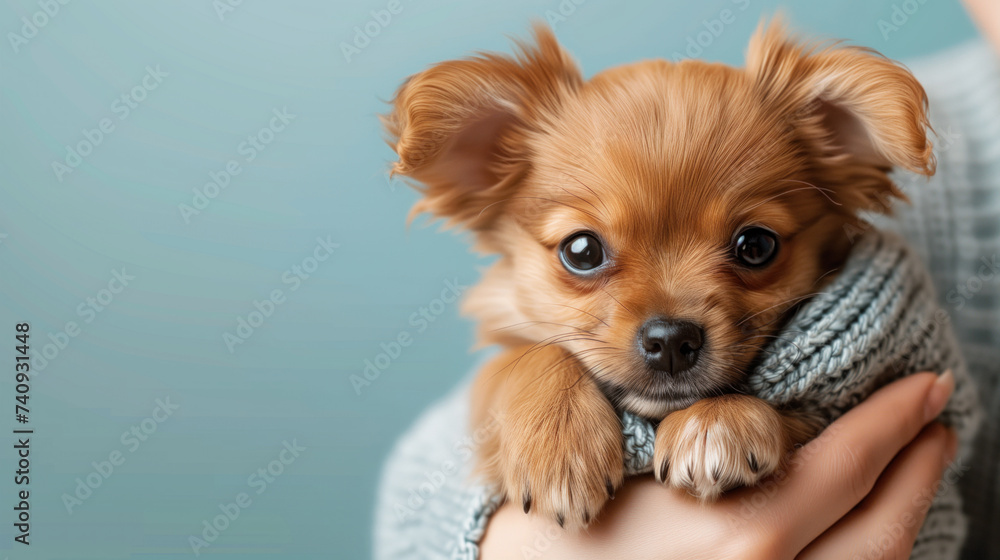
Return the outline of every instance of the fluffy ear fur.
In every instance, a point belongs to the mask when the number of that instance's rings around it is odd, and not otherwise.
[[[577,89],[582,82],[581,74],[568,55],[561,49],[551,31],[542,25],[535,25],[533,43],[518,43],[515,57],[491,54],[440,63],[408,79],[395,95],[391,113],[382,119],[390,137],[389,142],[400,158],[391,169],[393,174],[405,175],[423,184],[424,198],[414,206],[410,216],[426,211],[447,219],[448,226],[460,224],[475,230],[487,228],[502,211],[504,201],[510,198],[528,167],[525,139],[558,109],[562,99]]]
[[[932,175],[936,166],[928,137],[927,99],[923,88],[908,70],[870,49],[838,45],[820,46],[800,43],[788,38],[785,26],[778,20],[765,27],[762,23],[750,43],[747,56],[747,69],[766,102],[788,117],[794,134],[820,165],[817,174],[832,183],[838,199],[849,211],[868,210],[888,212],[888,197],[905,198],[886,174],[894,166],[926,175]]]

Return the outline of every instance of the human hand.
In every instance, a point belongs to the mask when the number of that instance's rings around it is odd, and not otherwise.
[[[631,478],[585,533],[565,531],[549,519],[524,514],[516,504],[506,503],[492,517],[481,545],[481,560],[500,560],[516,558],[579,559],[625,558],[659,560],[680,558],[813,559],[864,557],[907,558],[945,468],[952,461],[958,445],[954,432],[932,421],[944,407],[955,385],[952,376],[926,373],[909,376],[878,391],[827,428],[820,436],[795,452],[785,470],[757,486],[728,493],[715,503],[703,504],[678,490],[664,487],[649,476]]]
[[[963,0],[971,17],[981,31],[991,42],[997,53],[1000,54],[1000,4],[993,0]]]

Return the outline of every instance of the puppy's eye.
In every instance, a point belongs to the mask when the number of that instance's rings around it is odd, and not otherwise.
[[[585,275],[591,273],[602,265],[605,259],[604,250],[599,240],[591,233],[582,232],[569,236],[562,242],[559,249],[560,259],[564,267],[569,271],[575,274]]]
[[[742,264],[753,268],[761,267],[769,263],[777,253],[778,249],[777,234],[767,229],[760,227],[749,227],[739,233],[735,239],[734,246],[735,257]]]

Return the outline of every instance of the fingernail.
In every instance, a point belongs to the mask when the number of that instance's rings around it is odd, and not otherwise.
[[[954,378],[950,369],[939,376],[931,387],[927,394],[925,402],[925,423],[929,422],[938,416],[944,409],[954,389]]]

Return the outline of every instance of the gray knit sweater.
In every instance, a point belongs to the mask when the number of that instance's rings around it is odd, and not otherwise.
[[[997,471],[1000,443],[996,427],[1000,408],[1000,267],[996,261],[1000,253],[1000,67],[986,46],[978,43],[956,49],[913,67],[931,97],[931,119],[938,133],[939,173],[929,182],[901,174],[899,181],[914,204],[896,220],[879,225],[899,231],[903,238],[871,231],[858,239],[845,269],[828,288],[798,311],[749,380],[753,391],[771,402],[804,406],[823,412],[830,421],[892,379],[919,370],[952,368],[957,376],[956,392],[946,411],[946,419],[957,427],[961,436],[963,475],[959,483],[966,517],[955,487],[946,485],[933,506],[914,549],[913,558],[956,558],[965,539],[965,558],[1000,558],[1000,540],[992,531],[1000,522]],[[387,461],[376,507],[375,559],[424,558],[476,559],[479,539],[498,501],[469,477],[477,438],[468,432],[468,386],[463,384],[430,410],[404,435]],[[623,412],[623,434],[629,472],[648,472],[654,431],[649,423]],[[990,418],[972,444],[979,404],[983,404]],[[978,393],[969,380],[969,372],[977,380]]]

